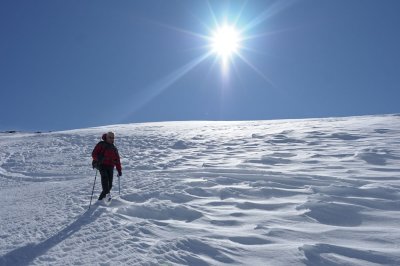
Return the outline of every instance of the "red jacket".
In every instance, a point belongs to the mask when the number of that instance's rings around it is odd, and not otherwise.
[[[108,143],[105,141],[100,141],[95,147],[92,153],[92,156],[93,160],[98,161],[101,165],[114,167],[115,166],[118,172],[121,172],[122,168],[121,169],[120,157],[117,148],[112,144]]]

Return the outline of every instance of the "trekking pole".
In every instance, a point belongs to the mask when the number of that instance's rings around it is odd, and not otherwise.
[[[94,182],[91,196],[89,208],[90,210],[93,195],[94,191],[95,185],[97,174],[97,168],[96,171]]]
[[[121,192],[120,187],[120,175],[118,175],[118,179],[119,187],[119,196],[120,194],[120,190]]]

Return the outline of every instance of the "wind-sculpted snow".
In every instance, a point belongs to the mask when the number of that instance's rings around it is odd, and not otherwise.
[[[0,133],[0,199],[2,203],[0,226],[0,265],[288,265],[400,265],[400,115],[395,115],[299,120],[230,122],[178,122],[120,125],[41,134],[19,133]],[[116,132],[116,143],[122,158],[121,194],[118,193],[118,178],[114,177],[113,200],[110,207],[96,201],[101,188],[98,175],[92,207],[88,209],[95,173],[91,166],[91,151],[100,138],[101,134],[111,130]]]

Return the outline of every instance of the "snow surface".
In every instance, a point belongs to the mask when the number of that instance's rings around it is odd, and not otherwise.
[[[120,125],[50,133],[0,133],[0,265],[273,265],[400,265],[400,115],[395,115],[299,120],[231,122],[176,122]],[[103,133],[110,130],[116,131],[116,143],[122,157],[123,173],[121,180],[121,196],[118,195],[118,178],[114,179],[113,198],[110,207],[96,201],[100,191],[100,181],[98,175],[92,209],[88,209],[95,173],[91,166],[91,151]]]

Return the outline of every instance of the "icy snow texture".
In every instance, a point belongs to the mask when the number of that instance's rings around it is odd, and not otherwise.
[[[247,265],[400,265],[400,117],[396,115],[322,119],[237,122],[181,122],[122,125],[40,134],[14,133],[0,133],[0,261],[1,265]],[[118,180],[115,176],[112,192],[114,199],[109,207],[96,201],[100,191],[100,181],[97,177],[93,207],[87,211],[95,172],[91,168],[90,154],[102,133],[111,130],[116,131],[116,143],[122,157],[123,173],[121,180],[121,197],[118,196]]]

